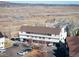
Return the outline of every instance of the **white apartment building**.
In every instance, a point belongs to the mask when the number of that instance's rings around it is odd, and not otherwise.
[[[61,28],[55,28],[45,27],[31,26],[22,26],[20,30],[19,35],[21,41],[26,40],[27,40],[27,41],[31,39],[33,41],[31,42],[39,43],[37,42],[44,43],[55,43],[53,42],[58,43],[61,41],[63,43],[65,43],[65,40],[67,36],[66,26],[64,26]]]
[[[0,52],[4,52],[5,50],[5,36],[4,38],[1,32],[0,33]]]

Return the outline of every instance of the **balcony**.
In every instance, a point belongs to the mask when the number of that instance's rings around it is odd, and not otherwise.
[[[33,36],[29,35],[21,35],[20,38],[30,39],[35,40],[44,41],[55,42],[59,42],[59,38],[55,38],[44,36],[46,37],[40,36],[36,35],[38,36],[32,35]]]
[[[31,37],[32,36],[37,37],[41,37],[52,38],[59,38],[59,36],[50,36],[46,35],[34,34],[22,34],[21,32],[20,36],[30,36]]]

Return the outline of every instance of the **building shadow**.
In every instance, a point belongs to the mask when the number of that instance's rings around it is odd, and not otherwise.
[[[61,43],[58,43],[56,44],[57,50],[54,50],[55,53],[53,54],[57,57],[69,57],[69,48],[67,44],[68,43],[64,43],[64,44],[60,42]]]

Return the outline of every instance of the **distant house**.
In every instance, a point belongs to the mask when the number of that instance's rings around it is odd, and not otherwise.
[[[20,40],[23,41],[25,40],[28,41],[31,39],[32,41],[32,43],[39,43],[44,44],[55,43],[53,42],[58,43],[61,41],[63,43],[65,43],[65,40],[67,36],[66,27],[66,26],[61,27],[63,28],[55,28],[45,27],[31,26],[22,26],[19,33]]]
[[[5,46],[4,43],[5,45],[4,41],[5,43],[5,38],[1,32],[0,33],[0,52],[6,51],[5,50]]]

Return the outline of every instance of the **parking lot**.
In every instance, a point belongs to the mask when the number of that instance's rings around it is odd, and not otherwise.
[[[24,57],[24,56],[17,55],[17,52],[21,51],[23,48],[26,48],[22,45],[22,43],[19,43],[19,46],[18,47],[17,46],[12,46],[12,47],[6,49],[6,51],[3,53],[0,54],[0,57]],[[41,51],[47,51],[48,52],[48,57],[55,57],[55,55],[52,54],[55,52],[52,49],[54,49],[52,47],[48,47],[46,46],[41,48]],[[26,56],[25,57],[26,57]]]
[[[0,57],[21,57],[23,56],[17,55],[17,51],[18,52],[23,49],[23,47],[20,43],[19,46],[20,47],[14,47],[14,46],[7,49],[6,50],[5,52],[0,54]]]

